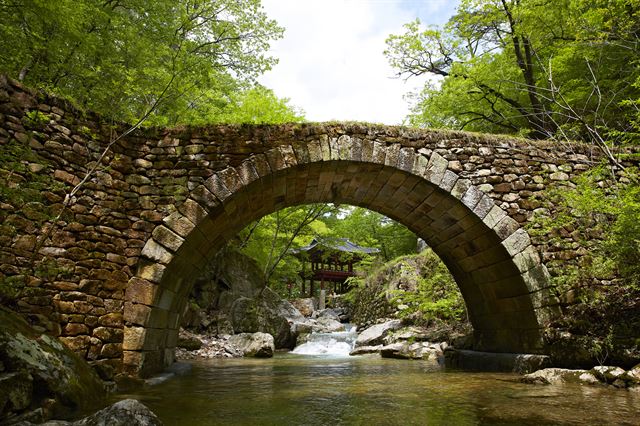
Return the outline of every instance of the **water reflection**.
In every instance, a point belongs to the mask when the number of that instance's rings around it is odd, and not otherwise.
[[[519,384],[515,375],[490,373],[444,372],[437,365],[419,361],[388,360],[375,357],[359,357],[326,359],[280,355],[273,359],[245,359],[194,361],[191,375],[174,379],[136,395],[121,395],[120,398],[132,396],[141,399],[168,425],[421,425],[441,424],[472,425],[478,424],[519,425],[562,424],[574,425],[605,424],[636,424],[640,410],[640,393],[602,387],[572,386],[538,386]]]

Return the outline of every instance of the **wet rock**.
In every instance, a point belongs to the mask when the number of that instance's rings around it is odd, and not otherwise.
[[[375,346],[383,343],[383,339],[388,333],[401,327],[401,320],[391,320],[384,323],[374,325],[362,331],[358,336],[356,343],[356,347],[363,346]]]
[[[443,357],[443,348],[439,343],[419,342],[412,343],[406,342],[399,342],[384,346],[380,350],[380,355],[384,358],[413,359],[431,360],[435,361]]]
[[[591,371],[592,374],[596,376],[599,380],[607,383],[611,383],[615,381],[622,378],[625,374],[625,370],[619,367],[609,366],[595,366]]]
[[[247,356],[263,358],[272,357],[275,350],[273,335],[265,333],[258,332],[256,333],[243,333],[230,336],[229,341],[230,344],[238,348],[243,354],[243,356]]]
[[[627,382],[632,385],[636,384],[640,384],[640,364],[639,364],[627,371],[622,378]]]
[[[573,383],[578,383],[582,382],[580,377],[586,373],[590,373],[585,370],[575,370],[560,368],[546,368],[523,376],[520,380],[524,383],[535,384],[550,384]],[[591,379],[586,376],[584,376],[587,382]]]
[[[160,420],[152,411],[139,401],[132,399],[127,399],[118,402],[90,416],[70,424],[74,426],[115,426],[119,425],[136,426],[159,426],[164,425]]]

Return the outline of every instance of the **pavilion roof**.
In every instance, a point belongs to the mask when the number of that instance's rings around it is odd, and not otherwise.
[[[296,249],[291,250],[293,254],[298,254],[306,252],[325,251],[337,251],[346,253],[361,254],[371,254],[378,253],[380,250],[376,248],[359,246],[346,238],[325,238],[315,237],[309,245]]]

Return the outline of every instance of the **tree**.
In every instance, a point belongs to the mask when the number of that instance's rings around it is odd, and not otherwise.
[[[307,244],[312,237],[328,233],[326,225],[318,219],[332,210],[335,206],[324,204],[313,204],[302,206],[285,208],[262,218],[246,227],[238,236],[237,240],[232,243],[237,244],[243,253],[251,257],[258,262],[263,272],[265,286],[277,287],[285,280],[295,279],[302,266],[298,260],[290,254],[290,250]]]
[[[232,96],[232,100],[231,105],[218,116],[215,117],[215,121],[230,123],[273,124],[299,122],[304,121],[304,113],[299,109],[289,105],[289,99],[285,98],[278,98],[273,91],[262,86],[258,85],[253,88]]]
[[[321,218],[330,230],[332,236],[346,238],[359,245],[378,248],[384,261],[388,261],[403,255],[416,253],[417,247],[417,237],[403,225],[379,213],[359,207],[344,207]]]
[[[162,101],[149,118],[149,122],[160,125],[203,121],[219,115],[231,102],[233,94],[252,85],[256,76],[270,68],[276,61],[265,55],[270,41],[281,36],[283,30],[265,15],[258,0],[56,0],[0,0],[0,72],[6,73],[32,86],[43,88],[71,98],[82,107],[86,107],[118,120],[135,121],[162,97]]]
[[[443,28],[422,28],[418,20],[405,25],[405,34],[389,36],[385,53],[401,77],[425,75],[432,77],[422,92],[413,96],[414,104],[409,120],[411,124],[505,133],[517,133],[536,138],[578,138],[601,144],[597,137],[614,132],[628,132],[637,118],[639,64],[640,4],[635,0],[462,0],[457,12]]]

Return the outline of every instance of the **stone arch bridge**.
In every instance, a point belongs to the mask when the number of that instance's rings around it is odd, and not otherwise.
[[[173,362],[180,317],[192,284],[218,249],[250,222],[289,205],[333,202],[368,207],[404,224],[427,242],[447,265],[462,291],[475,332],[477,349],[500,352],[543,352],[541,330],[558,307],[548,293],[549,277],[545,262],[563,254],[545,241],[532,240],[525,227],[544,200],[545,187],[565,183],[597,161],[588,147],[577,145],[563,151],[551,143],[487,135],[360,124],[307,124],[264,126],[221,126],[139,130],[116,142],[53,227],[47,218],[60,211],[64,195],[86,175],[113,136],[126,128],[114,128],[95,115],[80,112],[64,102],[30,90],[3,78],[0,82],[0,149],[21,158],[4,155],[0,167],[8,192],[37,188],[31,199],[18,201],[3,196],[1,207],[0,276],[5,283],[24,284],[16,305],[19,311],[54,334],[91,363],[133,375],[146,376]]]

